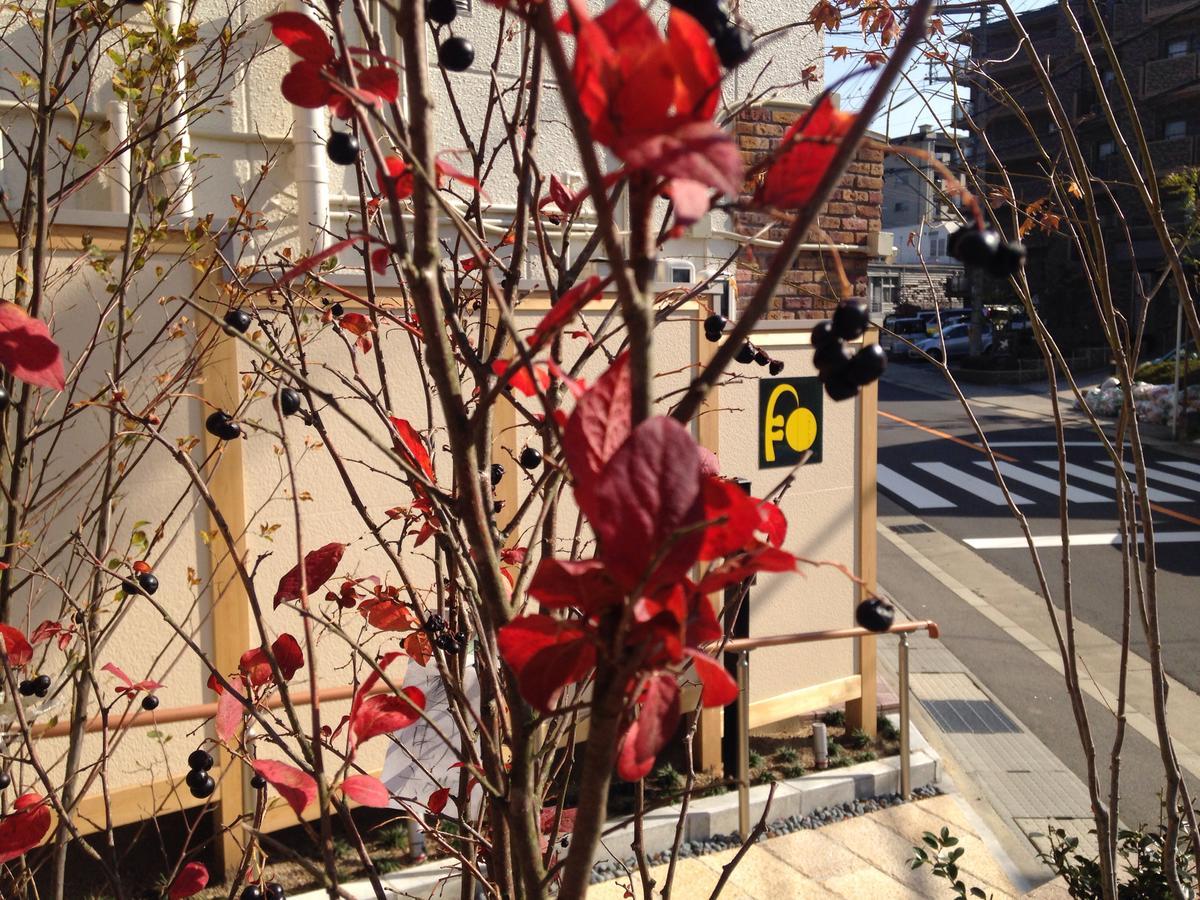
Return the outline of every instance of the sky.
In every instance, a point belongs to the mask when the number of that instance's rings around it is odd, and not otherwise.
[[[946,67],[939,62],[931,73],[927,59],[913,59],[908,66],[904,77],[893,91],[890,99],[872,124],[873,129],[892,137],[913,133],[922,123],[936,127],[949,127],[953,102],[953,86],[946,81]],[[874,73],[862,66],[861,59],[834,60],[827,57],[825,64],[825,85],[833,85],[838,79],[850,76],[838,90],[843,110],[860,109],[874,83]],[[845,46],[858,51],[869,48],[857,26],[857,19],[848,17],[839,31],[824,34],[827,54],[832,47]],[[942,18],[947,40],[961,31],[979,24],[979,12],[945,13]],[[1047,5],[1047,0],[1014,0],[1013,9],[1021,12]],[[992,19],[1004,12],[994,9],[991,13]]]

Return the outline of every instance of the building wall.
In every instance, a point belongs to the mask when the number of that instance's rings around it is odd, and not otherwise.
[[[880,205],[882,201],[883,151],[866,145],[861,148],[818,219],[824,238],[813,229],[772,303],[770,318],[819,319],[841,299],[835,254],[840,261],[853,296],[865,299],[867,291],[867,265],[872,258],[870,240],[880,231]],[[753,166],[776,150],[790,125],[805,111],[803,106],[773,102],[747,107],[738,114],[735,130],[747,167]],[[756,235],[765,226],[770,226],[763,236],[764,244],[755,246],[753,256],[738,263],[737,282],[739,296],[748,297],[757,289],[762,272],[768,267],[771,248],[787,234],[788,226],[761,212],[739,210],[735,217],[738,231],[747,236]]]

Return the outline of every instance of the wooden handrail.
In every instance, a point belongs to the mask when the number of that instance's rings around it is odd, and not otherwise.
[[[218,703],[213,703],[174,707],[150,712],[142,711],[130,716],[126,713],[121,719],[108,723],[109,730],[119,730],[203,719],[216,715]],[[60,737],[68,735],[71,730],[71,722],[60,722],[53,724],[33,726],[32,733],[33,737]],[[349,685],[322,689],[317,693],[321,702],[350,699],[354,693],[354,687]],[[89,718],[84,727],[85,733],[101,732],[105,726],[103,719],[98,715]],[[295,705],[306,705],[312,702],[312,691],[294,692],[289,695]],[[277,709],[283,706],[282,696],[276,694],[266,700],[262,705],[269,709]],[[389,690],[386,684],[378,683],[367,693],[374,694]]]
[[[861,627],[786,634],[752,638],[733,639],[727,642],[723,646],[717,645],[716,649],[731,653],[748,651],[762,647],[777,646],[885,634],[900,634],[926,630],[932,638],[938,638],[940,633],[937,623],[931,620],[915,620],[892,625],[885,631],[872,631]]]

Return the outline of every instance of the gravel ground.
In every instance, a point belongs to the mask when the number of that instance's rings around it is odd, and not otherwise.
[[[759,841],[804,829],[815,829],[833,823],[905,803],[899,794],[891,794],[820,809],[804,816],[792,816],[769,823]],[[699,856],[741,846],[743,840],[735,833],[710,837],[703,841],[686,841],[680,847],[679,857]],[[596,883],[614,879],[636,869],[636,860],[631,857],[623,861],[607,860],[597,863],[592,872],[591,882]],[[913,799],[925,799],[942,793],[935,785],[928,785],[913,790]],[[664,852],[648,858],[650,866],[668,862],[671,854]]]

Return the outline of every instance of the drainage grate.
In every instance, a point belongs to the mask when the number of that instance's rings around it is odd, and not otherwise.
[[[920,700],[943,733],[965,733],[984,734],[1015,733],[1020,731],[1019,727],[993,702],[986,700]]]
[[[913,523],[915,524],[892,525],[889,529],[898,534],[908,534],[931,533],[935,530],[932,527],[924,523]]]

